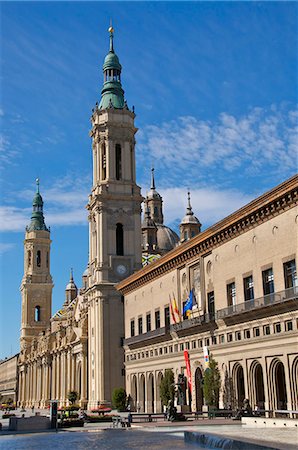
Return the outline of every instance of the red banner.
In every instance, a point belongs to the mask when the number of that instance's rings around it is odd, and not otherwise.
[[[184,356],[186,364],[187,375],[188,379],[188,384],[190,392],[192,392],[192,381],[190,365],[189,354],[187,350],[184,350]]]

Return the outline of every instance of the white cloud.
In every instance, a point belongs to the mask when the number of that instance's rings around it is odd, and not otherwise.
[[[16,246],[15,245],[14,243],[0,243],[0,255],[1,255],[9,251]]]
[[[18,151],[17,151],[12,148],[10,143],[6,136],[5,137],[2,133],[0,136],[0,168],[2,168],[7,164],[13,164],[15,159],[18,154]]]
[[[194,214],[199,219],[203,226],[205,228],[217,222],[246,204],[252,200],[253,196],[246,195],[239,191],[235,190],[221,190],[204,188],[191,190],[191,203]],[[187,202],[187,192],[185,188],[168,188],[160,191],[160,192],[163,197],[166,223],[170,223],[183,218],[186,212]]]
[[[245,175],[260,173],[266,169],[275,172],[284,173],[293,170],[293,166],[297,160],[298,142],[297,111],[287,110],[283,105],[279,109],[273,105],[268,111],[262,108],[254,108],[245,116],[238,118],[226,113],[222,113],[216,122],[206,121],[190,116],[180,117],[169,122],[164,122],[160,126],[152,125],[146,126],[138,133],[138,144],[141,151],[140,160],[160,160],[165,168],[170,168],[174,175],[186,170],[191,175],[207,168],[231,172],[242,170]]]

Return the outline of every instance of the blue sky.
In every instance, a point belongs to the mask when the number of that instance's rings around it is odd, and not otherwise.
[[[19,288],[23,273],[23,250],[24,228],[29,223],[36,176],[40,178],[46,221],[52,227],[51,271],[55,285],[53,293],[53,313],[62,305],[71,266],[78,286],[87,263],[88,247],[88,231],[85,207],[91,185],[91,145],[89,135],[91,109],[100,98],[103,59],[108,50],[108,25],[112,17],[115,30],[115,48],[123,68],[122,81],[129,107],[135,105],[137,133],[137,178],[144,196],[149,185],[151,163],[155,165],[157,186],[164,199],[166,223],[176,227],[185,212],[187,187],[191,188],[193,209],[205,228],[297,172],[297,2],[10,2],[1,3],[1,110],[0,164],[1,202],[0,208],[1,306],[0,358],[18,352],[21,302]]]

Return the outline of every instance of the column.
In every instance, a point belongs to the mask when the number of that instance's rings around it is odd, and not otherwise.
[[[52,385],[51,394],[51,400],[55,400],[57,399],[56,392],[56,354],[53,354],[52,359],[52,377],[51,381]]]

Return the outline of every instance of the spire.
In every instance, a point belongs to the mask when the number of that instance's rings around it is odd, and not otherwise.
[[[35,196],[34,195],[32,206],[33,206],[31,220],[30,224],[27,228],[26,226],[26,231],[30,232],[31,231],[38,230],[49,231],[49,230],[46,226],[44,219],[43,210],[43,200],[39,189],[40,181],[37,177],[36,182],[37,188]]]
[[[64,306],[66,306],[70,304],[72,300],[74,300],[77,296],[77,291],[78,293],[77,287],[74,281],[73,276],[73,270],[71,267],[70,274],[70,279],[66,287],[65,292],[65,299]]]
[[[186,215],[189,215],[193,216],[194,214],[192,210],[192,207],[190,201],[190,192],[188,189],[188,204],[187,208]]]
[[[110,52],[114,53],[113,42],[113,36],[114,30],[112,26],[112,20],[110,26],[108,30],[110,34]]]
[[[114,50],[114,29],[112,25],[108,28],[110,41],[109,48],[109,53],[106,55],[103,66],[104,78],[104,82],[103,87],[101,93],[101,100],[98,109],[108,109],[112,108],[117,109],[127,109],[124,99],[124,92],[122,88],[121,81],[121,72],[122,68],[119,59]]]
[[[154,171],[154,167],[152,167],[151,172],[151,189],[155,190],[155,186]]]

